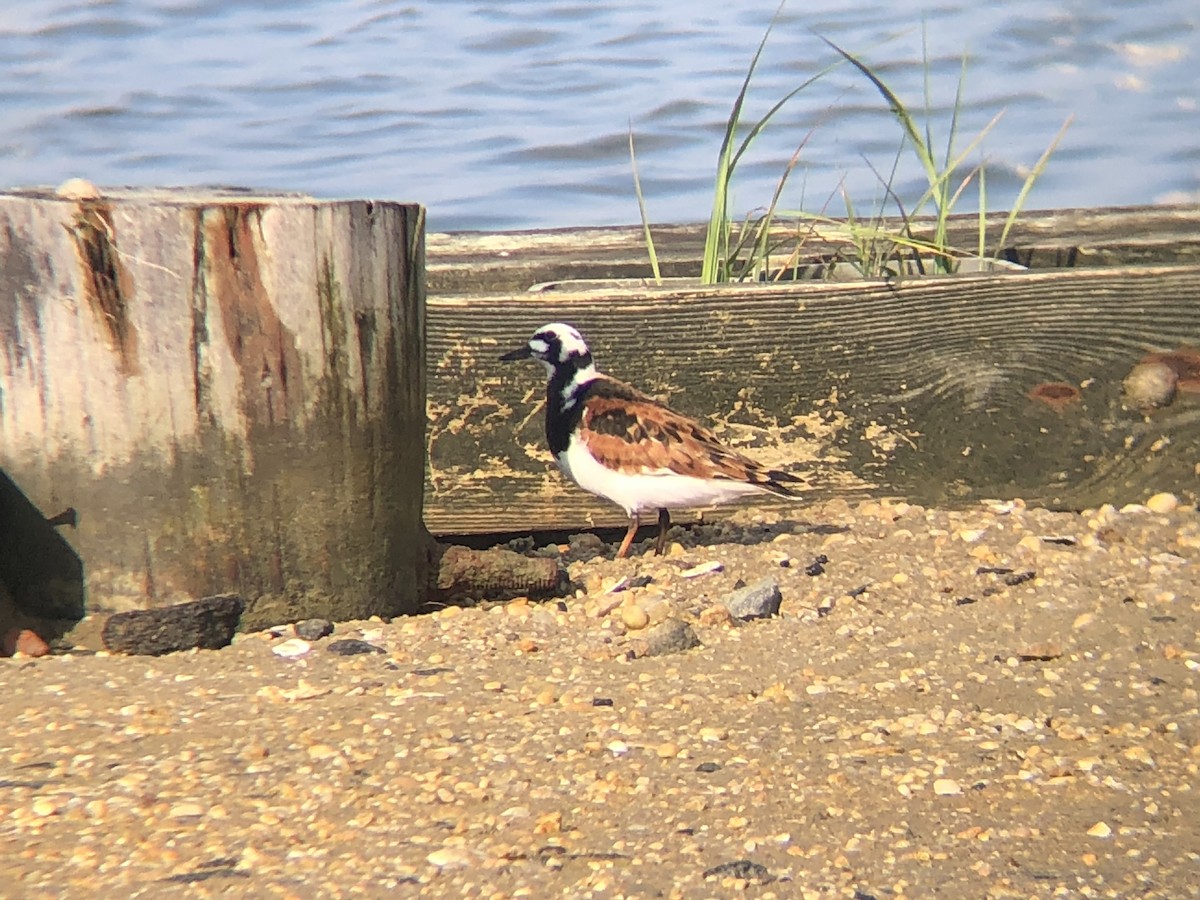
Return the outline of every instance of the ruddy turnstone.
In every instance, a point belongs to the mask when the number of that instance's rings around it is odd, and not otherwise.
[[[786,497],[796,496],[787,485],[803,481],[792,474],[768,468],[721,444],[711,430],[625,383],[600,373],[581,334],[568,324],[554,323],[540,327],[526,345],[502,356],[501,361],[535,359],[543,363],[549,374],[546,399],[546,431],[549,447],[563,473],[586,490],[623,506],[631,520],[616,557],[625,557],[645,511],[657,509],[660,529],[655,554],[662,554],[671,508],[707,506],[763,491]]]

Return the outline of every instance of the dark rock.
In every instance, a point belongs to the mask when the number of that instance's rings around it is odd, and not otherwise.
[[[630,642],[634,657],[642,657],[666,655],[682,652],[700,646],[701,642],[691,625],[678,619],[668,619],[643,633],[643,635]]]
[[[327,648],[328,652],[338,655],[355,655],[373,653],[386,653],[384,648],[359,639],[342,639],[330,642]]]
[[[327,636],[334,631],[334,625],[326,619],[314,618],[295,623],[294,628],[296,636],[309,641],[315,641]]]
[[[695,771],[707,774],[710,774],[720,770],[723,767],[718,763],[709,761],[711,762],[702,762],[696,766]]]
[[[805,569],[805,573],[811,577],[819,576],[825,572],[824,566],[829,562],[828,557],[823,554],[817,556]]]
[[[775,878],[765,866],[747,859],[740,859],[715,866],[703,872],[703,878],[731,878],[765,884],[773,882]]]
[[[779,583],[769,576],[750,585],[731,592],[721,602],[727,607],[734,618],[743,619],[764,618],[778,615],[782,599]]]
[[[162,608],[129,611],[112,615],[104,625],[102,635],[104,646],[112,652],[142,655],[159,655],[196,648],[205,649],[220,649],[231,642],[244,608],[243,600],[235,594],[223,594]]]

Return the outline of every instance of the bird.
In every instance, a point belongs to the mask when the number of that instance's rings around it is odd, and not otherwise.
[[[500,361],[537,360],[547,368],[545,427],[548,446],[563,474],[584,489],[623,507],[631,522],[615,557],[626,557],[644,512],[657,509],[659,532],[654,554],[662,555],[671,509],[714,505],[761,492],[796,499],[794,487],[804,480],[788,472],[769,468],[722,444],[710,428],[619,380],[600,372],[581,333],[570,325],[558,322],[540,326],[526,344],[501,356]]]

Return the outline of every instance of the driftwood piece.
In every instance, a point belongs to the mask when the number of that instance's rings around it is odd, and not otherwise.
[[[1200,346],[1200,266],[1054,270],[1007,275],[673,290],[627,290],[430,298],[430,479],[425,505],[427,526],[436,534],[585,528],[624,523],[624,512],[567,484],[549,459],[542,428],[543,371],[498,363],[497,358],[547,321],[570,321],[587,336],[601,368],[710,423],[727,441],[772,464],[791,465],[811,480],[810,497],[895,495],[930,504],[965,504],[984,498],[1019,498],[1057,508],[1132,502],[1164,489],[1195,500],[1200,398],[1181,389],[1160,409],[1127,408],[1122,383],[1137,363],[1158,353]]]
[[[512,551],[498,548],[478,550],[459,545],[438,545],[435,570],[438,576],[431,584],[427,602],[432,605],[511,599],[520,596],[539,599],[560,595],[567,585],[566,575],[555,559],[528,557]]]
[[[154,656],[196,648],[214,650],[227,646],[232,640],[245,606],[241,598],[232,593],[159,608],[132,610],[114,614],[104,623],[102,637],[105,648],[113,652]]]
[[[0,469],[43,516],[76,508],[78,530],[64,534],[82,561],[90,610],[117,610],[161,605],[233,590],[246,599],[245,628],[316,615],[344,619],[416,610],[427,575],[420,519],[424,442],[424,351],[423,210],[415,205],[222,192],[121,191],[102,194],[92,189],[62,195],[34,191],[0,194]],[[34,607],[49,575],[44,574],[16,602]]]

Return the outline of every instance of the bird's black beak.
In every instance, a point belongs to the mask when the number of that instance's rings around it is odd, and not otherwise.
[[[512,361],[528,359],[532,357],[532,351],[529,345],[526,344],[521,347],[505,354],[500,357],[500,361]]]

